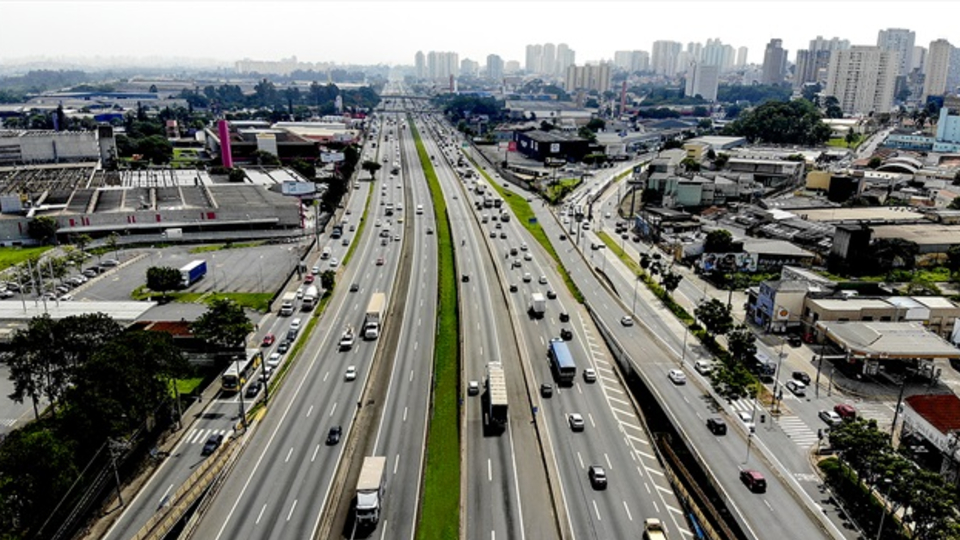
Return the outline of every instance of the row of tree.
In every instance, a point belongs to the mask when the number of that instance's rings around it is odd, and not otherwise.
[[[305,117],[315,113],[322,115],[335,113],[335,100],[339,95],[345,109],[369,110],[375,108],[380,100],[374,89],[368,86],[364,86],[357,89],[341,89],[334,84],[322,85],[314,80],[305,92],[296,86],[279,87],[273,82],[267,79],[261,79],[256,85],[252,94],[245,94],[239,85],[224,84],[219,86],[209,85],[201,89],[183,89],[178,97],[186,100],[192,107],[203,108],[215,106],[221,111],[247,109],[279,110],[288,115]]]

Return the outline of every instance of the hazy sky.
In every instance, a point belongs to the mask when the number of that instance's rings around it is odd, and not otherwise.
[[[0,0],[0,62],[42,56],[63,58],[94,57],[194,57],[232,62],[241,58],[274,59],[295,55],[302,61],[372,64],[412,64],[416,50],[453,51],[484,64],[489,53],[523,63],[525,44],[562,41],[575,50],[577,62],[612,58],[615,50],[650,50],[653,40],[669,39],[685,43],[717,37],[735,47],[748,46],[750,62],[762,62],[764,44],[771,38],[781,38],[793,61],[796,51],[818,35],[849,39],[852,44],[874,45],[879,28],[904,27],[916,31],[916,44],[925,46],[939,37],[960,45],[960,27],[956,22],[960,10],[953,1],[778,1],[624,1],[602,2],[574,1],[348,1],[104,1],[66,0],[57,2]]]

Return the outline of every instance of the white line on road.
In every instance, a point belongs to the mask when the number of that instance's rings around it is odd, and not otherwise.
[[[292,446],[289,450],[287,455],[284,461],[285,463],[288,462],[292,454],[293,449]]]
[[[613,469],[612,465],[610,461],[607,453],[604,453],[604,457],[607,464],[608,470],[612,471]]]
[[[290,521],[290,519],[294,511],[298,501],[296,498],[293,502],[293,503],[286,519],[288,521]]]
[[[406,422],[408,410],[408,406],[404,408],[403,417],[403,422]]]
[[[623,504],[624,508],[628,517],[630,521],[633,521],[632,515],[630,511],[626,501],[624,499]]]
[[[259,524],[267,505],[265,502],[261,509],[255,522],[255,524]]]
[[[311,459],[311,463],[315,461],[317,455],[320,448],[320,445],[318,444],[315,449],[314,453],[312,455]]]
[[[329,376],[329,372],[330,371],[326,372],[322,380],[324,381],[322,382],[326,382]]]
[[[337,402],[335,402],[329,414],[330,417],[332,417],[337,407]]]
[[[588,413],[588,419],[590,420],[591,426],[595,428],[596,426],[596,425],[593,418],[591,413]]]
[[[577,456],[580,466],[581,469],[585,468],[584,467],[584,463],[581,455],[580,452],[577,452]]]
[[[487,462],[488,476],[488,481],[492,483],[492,466],[491,459],[488,458]]]
[[[305,416],[308,417],[310,416],[313,410],[314,406],[312,405],[311,405],[307,412]]]
[[[409,381],[412,382],[413,380],[414,373],[413,370],[411,370],[409,378]]]
[[[773,512],[773,509],[769,502],[765,499],[763,501],[770,511]]]
[[[398,469],[399,461],[399,454],[397,454],[395,458],[395,463],[393,471],[393,474],[396,475]]]
[[[599,511],[598,506],[595,500],[592,500],[593,506],[595,511],[596,517],[598,521],[602,521]]]

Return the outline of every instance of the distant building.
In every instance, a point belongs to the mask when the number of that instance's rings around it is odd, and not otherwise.
[[[740,68],[746,66],[748,61],[748,48],[742,46],[737,49],[736,67]]]
[[[682,44],[678,42],[663,40],[654,41],[651,56],[651,69],[656,73],[668,77],[674,77],[677,72],[677,58],[682,50]]]
[[[631,73],[638,72],[644,72],[649,70],[650,62],[650,56],[648,52],[639,50],[633,51],[616,51],[614,55],[614,66],[621,70]]]
[[[884,30],[880,30],[878,34],[877,45],[882,50],[897,53],[897,76],[905,76],[912,70],[913,49],[915,45],[915,32],[907,29],[897,28],[892,28]]]
[[[705,65],[701,63],[693,63],[687,73],[685,92],[686,96],[699,96],[708,101],[716,101],[718,88],[719,70],[720,68],[716,65]]]
[[[781,39],[771,39],[767,45],[765,50],[762,75],[761,84],[774,85],[782,84],[786,75],[787,61],[787,50],[783,49]]]
[[[940,96],[951,90],[950,79],[952,63],[960,56],[950,42],[945,39],[939,39],[931,42],[926,58],[926,63],[924,68],[925,78],[923,94],[920,102],[925,102],[928,96]]]
[[[418,51],[415,55],[415,74],[416,78],[421,80],[427,77],[426,57],[422,51]]]
[[[899,55],[895,52],[885,51],[875,46],[854,46],[847,50],[837,51],[831,55],[826,86],[822,92],[826,95],[836,97],[844,113],[852,115],[867,115],[873,113],[889,112],[893,106]]]
[[[502,58],[495,54],[487,55],[486,64],[486,70],[487,78],[496,81],[500,81],[504,76],[504,62]]]
[[[554,130],[549,132],[534,130],[526,132],[514,132],[514,138],[519,152],[530,158],[542,162],[549,158],[560,159],[573,162],[578,162],[588,153],[590,144],[587,140],[575,135]]]
[[[580,66],[572,65],[567,68],[565,83],[565,90],[568,92],[573,92],[577,90],[593,90],[602,93],[610,90],[611,78],[611,72],[609,64],[604,63],[599,65],[590,65]]]

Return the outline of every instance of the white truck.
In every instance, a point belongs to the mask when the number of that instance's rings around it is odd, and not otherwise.
[[[315,308],[319,300],[319,291],[315,285],[310,285],[305,291],[302,299],[301,308],[302,311],[310,311]]]
[[[486,394],[484,398],[484,424],[487,429],[502,431],[506,426],[508,419],[508,405],[505,375],[501,362],[491,362],[486,365]]]
[[[288,292],[283,295],[281,300],[280,315],[283,316],[290,316],[294,313],[296,305],[297,294],[294,290],[293,292]]]
[[[384,494],[386,458],[382,456],[369,456],[364,458],[356,489],[356,520],[359,525],[371,527],[378,523]]]
[[[544,315],[546,307],[546,298],[542,293],[538,292],[532,293],[529,311],[530,315],[535,318],[542,318]]]
[[[372,295],[365,316],[363,329],[364,333],[364,338],[370,340],[379,338],[384,318],[384,310],[386,302],[385,294],[382,292],[377,292]]]

